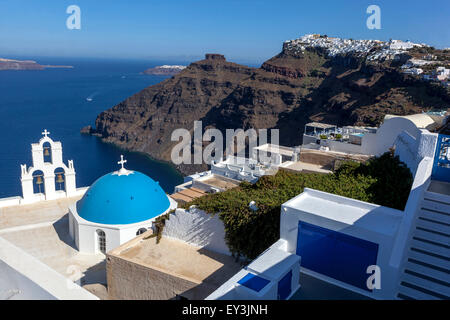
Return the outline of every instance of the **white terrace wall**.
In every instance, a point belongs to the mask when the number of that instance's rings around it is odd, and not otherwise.
[[[98,300],[98,298],[86,290],[54,270],[26,252],[4,239],[0,237],[0,299],[27,299],[50,300],[56,299],[71,300]]]
[[[213,215],[205,213],[204,211],[194,207],[193,207],[188,210],[182,209],[176,209],[176,211],[170,215],[170,219],[166,221],[163,231],[163,236],[174,238],[184,241],[194,246],[203,247],[208,250],[228,255],[232,255],[225,241],[225,231],[223,223],[217,214]]]
[[[398,155],[401,161],[402,161],[406,164],[413,174],[413,176],[416,174],[419,163],[425,158],[433,159],[438,138],[438,134],[434,133],[431,133],[427,130],[421,128],[420,133],[417,137],[412,136],[406,131],[401,132],[398,136],[394,144],[395,148],[395,155]]]

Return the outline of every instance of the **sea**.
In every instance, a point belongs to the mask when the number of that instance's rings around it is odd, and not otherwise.
[[[127,161],[125,168],[142,172],[159,182],[162,188],[168,193],[172,193],[175,185],[183,183],[183,177],[171,164],[154,160],[144,154],[124,151],[110,144],[103,143],[98,137],[80,134],[80,129],[88,124],[94,126],[96,117],[99,113],[112,107],[132,95],[147,87],[161,82],[168,77],[141,74],[145,69],[164,64],[189,64],[185,61],[109,60],[101,59],[39,58],[33,57],[25,57],[46,65],[72,65],[74,69],[48,69],[36,71],[0,71],[0,198],[21,195],[20,174],[20,164],[32,165],[31,154],[31,144],[38,142],[45,128],[49,130],[51,139],[62,142],[64,163],[73,159],[76,172],[77,187],[89,186],[102,175],[119,169],[118,162],[122,153]]]

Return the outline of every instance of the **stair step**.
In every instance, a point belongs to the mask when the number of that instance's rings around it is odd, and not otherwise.
[[[432,221],[427,219],[427,220],[419,218],[418,220],[417,218],[417,226],[434,231],[446,234],[450,236],[450,225],[445,224],[445,223],[438,222],[434,220]]]
[[[450,261],[444,257],[440,258],[440,257],[433,256],[425,253],[414,250],[410,250],[408,254],[408,258],[410,258],[426,263],[442,268],[449,270],[450,270]]]
[[[438,300],[440,299],[436,297],[423,292],[412,288],[401,285],[400,284],[399,293],[409,297],[413,299],[420,300]]]
[[[419,264],[411,261],[407,261],[405,265],[405,270],[408,270],[422,274],[436,279],[442,281],[446,283],[450,286],[450,271],[442,271],[434,269],[430,267]]]
[[[432,232],[419,229],[421,227],[416,227],[416,231],[415,229],[414,232],[413,237],[424,239],[438,243],[442,245],[450,248],[450,237],[445,235],[439,234]]]
[[[450,287],[430,280],[419,277],[418,276],[407,273],[403,273],[401,280],[403,282],[405,282],[419,287],[428,291],[430,291],[434,293],[437,297],[445,298],[446,299],[450,299]]]
[[[424,197],[425,199],[430,200],[437,201],[445,203],[450,204],[450,196],[437,193],[431,191],[427,191],[426,193],[425,191]]]
[[[450,255],[450,249],[434,244],[415,239],[412,239],[411,244],[411,248],[416,248],[445,257],[449,257]]]
[[[419,217],[422,217],[434,220],[439,221],[443,223],[450,224],[450,216],[444,213],[440,213],[438,212],[432,211],[422,208],[420,213]]]
[[[448,214],[450,214],[450,205],[439,202],[423,199],[421,203],[422,208],[429,209],[440,212]]]

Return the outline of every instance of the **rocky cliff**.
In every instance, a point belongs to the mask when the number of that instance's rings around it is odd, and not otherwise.
[[[192,129],[194,120],[203,120],[203,127],[215,127],[223,130],[227,128],[280,128],[280,144],[293,146],[300,144],[305,123],[312,121],[320,121],[340,125],[379,125],[385,114],[411,114],[434,108],[446,108],[450,101],[449,89],[400,73],[400,65],[411,56],[402,52],[394,59],[384,58],[380,60],[367,59],[377,47],[368,48],[368,52],[345,52],[341,54],[332,54],[322,47],[302,46],[301,50],[285,44],[281,53],[265,62],[260,68],[252,68],[227,61],[222,55],[207,54],[205,59],[191,64],[177,75],[158,84],[145,89],[99,115],[96,120],[96,127],[90,131],[106,141],[114,143],[126,149],[144,152],[157,159],[169,161],[172,147],[176,144],[170,140],[172,131],[178,128]],[[191,173],[202,168],[191,166],[178,167],[184,173]]]
[[[67,66],[59,65],[61,66],[53,65],[41,65],[36,62],[37,61],[29,60],[16,60],[10,59],[0,58],[0,71],[5,70],[43,70],[47,68],[73,68],[73,66]]]

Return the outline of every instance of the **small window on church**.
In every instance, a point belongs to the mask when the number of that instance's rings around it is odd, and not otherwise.
[[[106,252],[106,237],[105,232],[101,230],[97,230],[98,247],[99,251],[105,254]]]
[[[136,233],[137,236],[147,231],[147,229],[145,228],[140,228]]]

